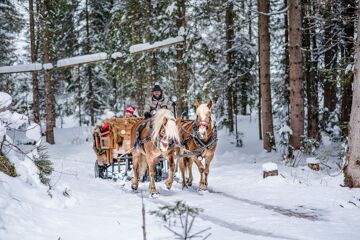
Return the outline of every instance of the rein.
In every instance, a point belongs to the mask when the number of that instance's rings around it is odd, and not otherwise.
[[[217,130],[216,125],[214,128],[211,136],[207,143],[204,143],[201,139],[199,135],[199,130],[198,132],[199,127],[205,123],[208,124],[205,126],[209,126],[209,122],[205,121],[200,121],[198,125],[195,121],[192,125],[193,132],[196,134],[191,133],[185,129],[181,126],[180,125],[180,129],[189,135],[187,138],[182,141],[179,147],[183,149],[187,152],[189,153],[178,156],[180,157],[195,156],[199,156],[203,154],[204,152],[208,150],[218,141],[217,134]],[[185,148],[185,145],[190,139],[194,139],[194,142],[197,147],[201,149],[202,150],[198,150],[190,151]]]

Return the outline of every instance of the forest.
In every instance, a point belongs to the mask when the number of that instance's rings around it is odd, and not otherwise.
[[[356,57],[360,52],[358,35],[359,29],[359,2],[355,0],[176,0],[0,0],[0,91],[11,96],[11,104],[4,104],[8,98],[0,98],[0,136],[3,140],[0,149],[0,157],[7,155],[4,145],[6,132],[14,130],[9,123],[8,111],[22,114],[29,126],[39,126],[51,154],[69,133],[66,129],[60,134],[55,133],[70,124],[75,129],[92,129],[101,123],[108,112],[119,118],[124,117],[127,106],[135,106],[138,116],[144,116],[146,99],[151,98],[153,85],[160,85],[168,97],[176,96],[176,117],[193,120],[197,114],[195,104],[197,100],[204,103],[212,101],[212,115],[225,145],[226,152],[240,151],[243,155],[254,148],[253,141],[261,146],[256,154],[261,159],[270,160],[290,169],[308,165],[325,174],[336,171],[342,180],[336,184],[349,189],[360,188],[360,62]],[[167,46],[147,50],[140,47],[147,45],[157,46],[162,43]],[[82,55],[85,59],[81,63],[71,62]],[[315,239],[329,239],[318,235]],[[90,156],[83,151],[81,156]]]

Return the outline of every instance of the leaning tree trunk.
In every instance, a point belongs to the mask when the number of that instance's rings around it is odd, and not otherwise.
[[[39,99],[40,95],[39,88],[39,84],[36,71],[32,71],[32,83],[33,103],[33,117],[34,122],[40,124],[40,101]],[[29,0],[29,18],[30,26],[29,24],[30,30],[30,37],[31,55],[31,59],[32,63],[35,63],[37,59],[37,50],[35,44],[35,26],[34,15],[33,0]]]
[[[44,70],[45,93],[45,102],[46,108],[45,106],[46,118],[46,128],[45,132],[46,136],[46,141],[51,144],[55,144],[54,138],[55,116],[56,118],[55,111],[55,103],[54,88],[50,70]],[[48,11],[47,8],[47,0],[41,0],[41,25],[42,29],[41,30],[42,34],[43,46],[43,64],[50,64],[50,59],[49,42],[50,36],[48,27],[46,26],[47,16]]]
[[[343,16],[345,20],[344,33],[343,41],[345,42],[344,57],[344,62],[345,66],[353,63],[354,38],[355,13],[355,0],[343,0],[342,3],[343,3],[344,11]],[[342,129],[345,135],[347,135],[348,125],[350,118],[350,113],[352,102],[352,91],[353,73],[350,71],[349,73],[345,73],[345,77],[342,80],[342,84],[341,109],[341,113],[340,120],[343,127]]]
[[[182,42],[184,43],[179,43],[176,48],[176,53],[177,83],[177,87],[179,98],[177,107],[177,111],[179,118],[186,108],[187,104],[187,94],[189,78],[188,75],[188,67],[187,62],[185,57],[186,53],[186,41]],[[186,26],[186,0],[177,0],[177,14],[176,25],[178,30],[183,29],[185,30]]]
[[[259,53],[260,71],[261,105],[261,112],[263,131],[262,130],[263,138],[263,148],[269,152],[272,150],[274,142],[272,138],[274,137],[273,127],[272,110],[271,88],[270,81],[270,44],[269,21],[269,16],[267,15],[269,12],[269,0],[258,0],[259,22]]]
[[[299,149],[302,145],[302,139],[304,132],[304,97],[303,74],[303,70],[301,48],[302,39],[301,35],[301,0],[294,0],[289,2],[289,50],[290,70],[289,74],[290,80],[290,103],[291,107],[290,120],[290,125],[293,132],[292,137],[291,135],[290,143],[295,150]]]
[[[227,76],[228,74],[227,79],[228,84],[227,89],[226,95],[227,93],[227,103],[228,123],[228,128],[230,133],[234,132],[233,107],[233,93],[234,95],[233,84],[233,53],[232,46],[234,38],[234,33],[233,24],[234,18],[233,5],[231,2],[227,3],[226,12],[226,41],[227,63],[228,69]]]
[[[355,59],[354,79],[353,88],[354,89],[353,94],[352,105],[351,110],[349,134],[349,147],[348,152],[346,157],[348,163],[344,170],[345,179],[344,180],[346,185],[350,187],[360,187],[360,58],[360,38],[358,37],[356,42]],[[360,21],[360,16],[359,12],[360,6],[360,1],[358,7],[358,18]],[[360,33],[360,25],[358,24],[357,28],[357,32]]]

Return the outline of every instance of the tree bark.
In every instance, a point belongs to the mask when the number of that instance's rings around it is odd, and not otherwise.
[[[318,103],[318,98],[317,73],[316,71],[317,67],[317,62],[313,55],[316,48],[316,37],[313,30],[314,22],[309,17],[311,14],[311,3],[309,0],[305,0],[303,3],[303,18],[304,16],[303,26],[304,32],[303,37],[304,59],[305,69],[304,78],[306,85],[307,109],[307,118],[308,122],[307,129],[307,133],[308,137],[318,140],[320,140],[319,124],[318,119],[318,110],[319,112]]]
[[[290,139],[290,143],[297,151],[302,145],[302,140],[304,132],[304,102],[303,69],[301,49],[301,43],[302,39],[301,34],[301,0],[294,0],[289,2],[289,50],[290,70],[289,74],[290,80],[290,104],[291,108],[290,119],[290,125],[293,133]]]
[[[45,93],[45,100],[46,108],[45,106],[46,116],[46,128],[45,132],[46,136],[46,141],[50,144],[55,144],[54,136],[55,118],[56,118],[55,111],[55,103],[54,88],[50,70],[44,70]],[[41,23],[42,27],[41,32],[42,32],[43,48],[43,63],[46,64],[50,63],[50,59],[49,42],[50,36],[48,27],[46,26],[47,16],[47,0],[41,0]]]
[[[228,74],[227,79],[228,84],[227,89],[227,103],[228,123],[228,127],[230,133],[234,132],[233,107],[233,81],[234,76],[233,71],[233,53],[232,48],[234,37],[234,33],[233,24],[234,18],[233,5],[230,1],[228,4],[227,2],[226,13],[226,41],[227,63],[228,69],[227,76]]]
[[[87,66],[88,84],[88,104],[90,115],[91,126],[94,126],[95,124],[95,119],[94,100],[93,81],[92,67],[90,64]],[[90,39],[89,20],[89,12],[88,10],[89,4],[88,0],[86,0],[86,33],[87,43],[86,50],[87,54],[89,54],[91,49],[90,43]]]
[[[176,57],[177,79],[177,86],[179,98],[177,105],[177,115],[179,118],[186,108],[187,104],[187,97],[188,83],[189,81],[187,60],[185,59],[186,53],[186,36],[184,36],[185,41],[177,45],[176,50]],[[176,25],[179,31],[181,28],[186,29],[186,0],[177,0],[177,14]]]
[[[325,67],[326,73],[325,71],[324,90],[324,110],[325,108],[323,119],[323,126],[325,129],[331,112],[335,110],[337,101],[336,96],[336,82],[331,71],[334,69],[336,61],[336,49],[333,45],[334,41],[333,39],[334,31],[334,27],[331,14],[332,8],[332,0],[327,0],[326,5],[324,16],[326,20],[325,29],[325,39],[324,37],[325,45],[325,50],[326,48],[324,59]]]
[[[288,20],[288,16],[287,11],[284,15],[284,28],[285,26],[284,37],[285,44],[284,51],[284,83],[285,85],[283,95],[287,112],[286,117],[286,123],[290,125],[290,88],[289,69],[289,37]],[[288,0],[284,0],[284,7],[288,7]]]
[[[269,16],[264,14],[259,14],[259,52],[260,74],[261,101],[261,105],[262,115],[261,113],[263,132],[262,130],[263,138],[263,146],[266,151],[270,152],[273,147],[273,141],[271,141],[270,137],[274,137],[273,127],[272,108],[271,90],[270,79],[270,44],[269,21]],[[258,0],[258,11],[262,13],[269,13],[269,0]]]
[[[35,123],[40,124],[40,99],[39,101],[40,96],[39,87],[39,83],[37,77],[37,72],[33,70],[32,75],[32,83],[33,103],[33,107],[32,105],[33,111],[33,119]],[[33,0],[29,0],[29,12],[30,32],[30,39],[31,55],[31,59],[32,63],[35,63],[37,59],[37,50],[35,44],[35,28],[34,13]]]
[[[355,0],[345,0],[342,1],[344,9],[343,17],[345,21],[343,42],[345,42],[344,57],[344,62],[346,68],[348,64],[352,64],[354,60],[353,58],[354,44],[355,7]],[[350,113],[352,102],[352,87],[353,77],[354,77],[352,72],[348,73],[345,73],[344,79],[342,79],[342,83],[341,110],[341,114],[340,119],[344,135],[348,135],[348,125],[350,118]]]
[[[354,89],[352,103],[350,121],[349,145],[348,152],[346,156],[347,162],[348,163],[344,170],[344,174],[345,178],[344,180],[345,184],[349,187],[360,187],[360,58],[360,38],[358,37],[356,42],[355,57],[354,81],[353,85]],[[360,1],[358,4],[358,19],[360,22],[360,16],[359,12],[360,8]],[[358,24],[357,28],[357,32],[360,33],[360,25]]]

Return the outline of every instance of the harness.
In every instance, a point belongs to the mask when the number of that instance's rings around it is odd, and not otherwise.
[[[142,130],[143,130],[150,121],[152,119],[147,119],[146,121],[139,125],[136,134],[136,138],[135,142],[134,147],[138,149],[142,147],[146,142],[151,141],[151,136],[149,135],[145,137],[142,139],[140,139],[140,134]],[[174,147],[175,147],[176,142],[172,139],[170,139],[169,143],[168,141],[169,146],[169,150],[170,149]],[[151,124],[150,127],[151,129]],[[156,147],[158,147],[157,145]]]
[[[199,122],[200,123],[194,122],[192,125],[193,133],[188,132],[187,130],[182,127],[180,128],[185,132],[190,135],[181,142],[181,147],[185,147],[186,143],[192,139],[193,139],[195,144],[201,150],[187,151],[189,153],[181,155],[180,157],[197,156],[201,156],[204,152],[212,148],[214,144],[218,141],[217,134],[217,129],[215,125],[212,134],[207,142],[205,142],[201,139],[199,131],[199,126],[203,125],[208,127],[209,123],[205,121]]]

